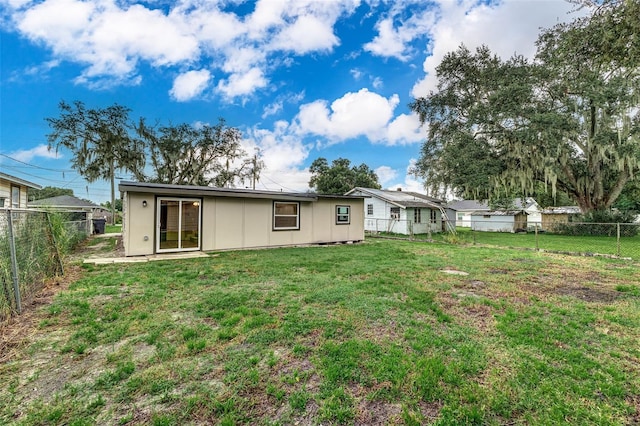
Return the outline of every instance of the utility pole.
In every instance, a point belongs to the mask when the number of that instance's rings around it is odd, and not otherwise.
[[[256,176],[257,158],[257,154],[254,154],[253,160],[252,179],[252,189],[255,190],[256,184]]]

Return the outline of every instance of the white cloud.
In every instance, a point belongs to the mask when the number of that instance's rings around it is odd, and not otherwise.
[[[299,137],[292,133],[288,121],[279,121],[274,124],[273,130],[255,128],[248,130],[246,144],[260,149],[261,157],[265,164],[265,169],[260,180],[260,187],[265,189],[276,190],[282,189],[286,190],[303,191],[308,190],[308,183],[310,176],[308,170],[302,167],[304,162],[308,157],[311,147],[303,143]]]
[[[404,180],[391,183],[382,186],[388,189],[394,189],[400,188],[404,191],[410,191],[414,192],[425,193],[424,183],[416,180],[415,176],[410,173],[410,171],[415,164],[416,160],[417,159],[411,158],[405,170]]]
[[[290,50],[298,54],[303,54],[312,51],[326,51],[330,50],[339,43],[338,39],[333,33],[333,22],[324,22],[314,16],[305,15],[307,16],[300,16],[293,24],[286,27],[277,35],[270,45],[271,49],[278,50]]]
[[[385,140],[387,135],[386,127],[393,116],[393,112],[399,102],[398,95],[393,95],[388,99],[378,94],[370,92],[365,88],[355,93],[351,92],[336,100],[329,107],[326,100],[318,100],[311,103],[302,105],[298,114],[295,119],[297,130],[300,134],[314,134],[325,137],[336,142],[360,136],[365,136],[375,142]]]
[[[7,155],[19,161],[25,162],[29,162],[37,157],[41,157],[51,159],[57,159],[63,156],[54,150],[49,150],[47,144],[41,144],[33,148],[26,150],[18,150]]]
[[[187,101],[199,96],[207,87],[211,78],[211,73],[207,70],[191,70],[176,77],[170,92],[171,97],[178,101],[182,102]]]
[[[221,80],[218,84],[218,89],[225,97],[230,98],[241,96],[249,95],[256,90],[264,87],[267,85],[267,81],[263,74],[262,70],[256,67],[249,70],[248,72],[240,74],[232,74],[227,80]]]
[[[268,74],[278,67],[287,65],[292,60],[285,55],[291,52],[296,55],[330,51],[341,42],[334,33],[334,25],[340,17],[353,13],[361,0],[333,1],[301,0],[258,0],[253,11],[243,17],[225,10],[226,2],[189,1],[168,3],[169,7],[153,1],[135,4],[113,0],[44,0],[40,2],[5,0],[9,10],[5,13],[7,24],[12,26],[20,35],[49,48],[54,60],[78,64],[83,68],[75,79],[76,83],[96,87],[125,84],[139,84],[141,80],[137,70],[144,63],[156,68],[175,67],[179,69],[192,68],[197,60],[209,61],[207,66],[224,71],[218,88],[227,99],[250,94],[266,85]]]
[[[374,77],[372,80],[372,85],[374,89],[380,89],[382,88],[384,84],[382,78],[380,77]]]
[[[435,70],[447,52],[456,50],[462,43],[472,50],[484,43],[495,53],[505,59],[509,58],[516,52],[530,58],[535,55],[535,43],[541,27],[551,27],[557,23],[574,19],[575,15],[567,13],[575,6],[563,1],[531,1],[507,0],[494,4],[479,4],[473,0],[465,0],[458,2],[451,2],[447,0],[439,0],[440,9],[438,22],[429,28],[430,41],[428,47],[430,54],[425,60],[423,66],[426,76],[414,85],[412,95],[416,97],[427,95],[431,90],[435,90],[437,83]]]
[[[430,27],[435,23],[435,15],[430,7],[424,7],[421,13],[415,14],[412,13],[409,18],[403,21],[399,20],[403,10],[399,7],[392,8],[391,16],[380,20],[375,24],[379,34],[370,42],[363,46],[364,50],[368,51],[374,55],[385,57],[394,57],[402,61],[407,61],[411,55],[411,50],[410,43],[417,38],[422,38],[426,36]],[[399,26],[395,26],[396,22],[400,22]]]
[[[396,179],[398,174],[397,171],[388,166],[380,166],[374,170],[379,179],[379,183],[384,187],[390,182]]]
[[[283,102],[281,101],[277,101],[268,105],[264,108],[263,113],[261,116],[263,119],[269,116],[274,115],[280,112],[283,108]]]
[[[391,145],[402,144],[409,144],[419,142],[425,140],[426,134],[420,123],[418,116],[412,113],[413,114],[401,114],[394,119],[387,127],[387,135],[386,139]]]
[[[358,80],[362,77],[364,73],[360,70],[356,68],[350,70],[350,73],[354,79],[354,80]]]
[[[116,82],[123,82],[130,78],[135,78],[138,61],[144,60],[155,66],[164,66],[192,60],[198,56],[198,44],[193,35],[183,33],[175,21],[158,10],[151,10],[139,5],[134,5],[124,9],[119,8],[112,0],[96,2],[87,2],[72,0],[47,0],[13,16],[17,19],[16,25],[21,33],[35,42],[42,43],[51,49],[55,57],[82,64],[86,66],[77,81],[87,83],[94,78],[113,77]]]

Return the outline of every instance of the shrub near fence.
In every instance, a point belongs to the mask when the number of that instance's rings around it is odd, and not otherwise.
[[[62,254],[88,236],[86,223],[80,225],[81,232],[77,230],[78,224],[75,220],[70,228],[64,214],[29,210],[0,210],[0,320],[4,320],[13,314],[20,313],[24,304],[29,303],[42,288],[46,278],[63,273],[62,264]]]

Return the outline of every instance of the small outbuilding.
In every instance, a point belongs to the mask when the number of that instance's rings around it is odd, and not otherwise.
[[[553,231],[556,225],[570,222],[574,216],[581,215],[581,209],[577,206],[561,206],[557,207],[548,207],[541,211],[541,225],[543,230],[549,231]]]
[[[471,229],[475,231],[496,232],[509,232],[513,233],[527,230],[527,212],[524,210],[498,210],[496,211],[482,211],[471,213]]]
[[[319,244],[361,242],[364,238],[364,197],[284,192],[132,182],[122,181],[119,186],[123,199],[123,245],[127,256],[172,252],[225,250]]]

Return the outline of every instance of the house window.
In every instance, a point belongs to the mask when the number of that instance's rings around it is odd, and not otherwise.
[[[399,220],[400,218],[400,208],[398,207],[392,207],[390,210],[390,218],[393,220]]]
[[[273,230],[300,230],[299,215],[299,202],[275,202],[274,205]]]
[[[414,223],[421,223],[421,209],[417,208],[415,209],[414,210]]]
[[[374,213],[373,204],[367,204],[367,214],[368,216],[372,216]]]
[[[464,218],[464,214],[458,214],[457,217],[458,220],[463,220]]]
[[[336,206],[336,224],[350,224],[350,206]]]
[[[14,208],[19,208],[20,206],[20,187],[16,186],[12,186],[11,189],[11,207]]]
[[[430,222],[433,223],[437,223],[437,214],[436,210],[430,210]]]

